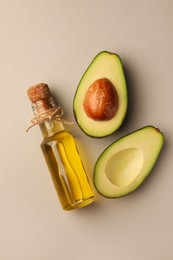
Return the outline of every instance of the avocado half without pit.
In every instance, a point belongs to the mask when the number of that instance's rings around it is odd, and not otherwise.
[[[121,60],[117,54],[104,51],[98,54],[94,59],[84,74],[78,85],[74,98],[73,105],[73,109],[75,118],[79,126],[83,131],[86,134],[92,137],[103,137],[107,136],[111,134],[119,128],[124,120],[126,114],[128,101],[127,94],[127,90],[126,83]]]
[[[153,167],[158,157],[162,147],[164,138],[162,133],[159,130],[159,129],[152,126],[147,126],[119,139],[108,147],[103,152],[98,159],[95,165],[93,177],[94,179],[94,184],[98,192],[105,197],[110,198],[116,198],[124,196],[132,192],[138,188],[149,174]]]

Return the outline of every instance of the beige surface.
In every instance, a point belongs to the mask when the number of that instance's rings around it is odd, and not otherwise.
[[[172,34],[173,22],[172,16],[173,10],[173,1],[169,0],[136,0],[130,1],[104,0],[89,1],[29,0],[0,0],[0,77],[1,87],[0,102],[1,106],[0,115],[1,122],[0,137],[1,143],[0,156],[1,160],[0,167],[0,259],[5,260],[69,260],[116,260],[173,260],[172,244],[173,240],[173,190],[172,186],[173,180],[172,138],[173,128],[172,112],[173,108],[172,95],[173,69],[173,38]],[[92,179],[92,170],[95,161],[104,148],[119,137],[145,125],[151,124],[160,128],[166,136],[165,146],[158,162],[151,175],[138,191],[124,198],[115,200],[109,200],[97,195],[97,203],[84,209],[71,212],[65,212],[61,209],[54,188],[39,147],[42,138],[38,127],[33,128],[27,135],[25,132],[32,114],[26,91],[29,86],[41,82],[48,83],[60,104],[65,110],[66,118],[72,119],[72,100],[77,85],[84,71],[96,54],[103,50],[107,50],[118,53],[122,58],[125,69],[129,93],[130,103],[126,122],[118,132],[107,138],[99,140],[86,137],[77,127],[75,132],[81,145],[80,150],[83,156],[85,166]]]

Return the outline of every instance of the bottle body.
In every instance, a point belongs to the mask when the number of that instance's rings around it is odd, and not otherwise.
[[[40,126],[43,133],[44,138],[42,144],[41,142],[41,147],[49,169],[51,176],[62,206],[64,210],[69,210],[73,209],[80,208],[89,204],[94,201],[94,195],[90,185],[86,174],[76,146],[75,141],[72,135],[61,128],[61,123],[57,122],[46,122]],[[45,135],[45,128],[49,133]],[[59,130],[54,131],[54,128]]]

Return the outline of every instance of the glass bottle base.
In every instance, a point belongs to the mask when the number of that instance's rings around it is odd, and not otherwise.
[[[75,201],[75,203],[66,205],[62,208],[67,211],[69,210],[78,209],[86,206],[90,204],[94,201],[94,197],[94,196],[87,199],[83,200]]]

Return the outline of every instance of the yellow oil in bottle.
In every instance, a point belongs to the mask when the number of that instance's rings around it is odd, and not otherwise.
[[[78,208],[80,208],[89,204],[94,201],[94,196],[86,174],[81,160],[78,152],[76,146],[74,139],[72,135],[65,131],[62,131],[50,137],[44,138],[43,143],[42,141],[41,147],[45,157],[48,166],[57,192],[63,208],[67,210]]]

